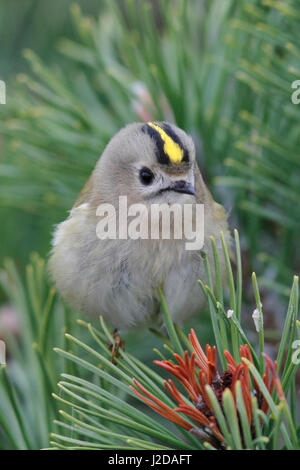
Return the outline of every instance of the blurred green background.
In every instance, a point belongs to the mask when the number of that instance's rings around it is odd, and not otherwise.
[[[26,293],[32,274],[27,265],[33,251],[47,258],[53,226],[63,220],[105,146],[118,129],[130,122],[152,119],[173,121],[192,135],[196,143],[198,161],[204,177],[216,200],[224,205],[229,214],[230,226],[238,228],[242,245],[244,280],[244,310],[252,313],[253,297],[249,283],[251,271],[255,270],[259,276],[268,338],[276,344],[283,320],[283,304],[289,294],[292,274],[299,272],[299,238],[300,216],[299,194],[300,160],[299,106],[291,103],[291,82],[300,78],[299,1],[255,0],[91,0],[74,3],[69,0],[0,0],[0,79],[5,80],[7,89],[7,105],[0,105],[0,220],[1,226],[0,265],[6,264],[1,279],[3,289],[0,298],[5,306],[9,300],[21,309],[35,298]],[[0,334],[4,337],[12,333],[8,307],[3,307]],[[206,342],[211,337],[205,311],[201,318],[201,333]],[[20,285],[25,282],[24,303],[20,302]],[[54,329],[49,342],[55,344],[58,329]],[[144,344],[139,357],[150,357]],[[14,259],[16,270],[8,263],[6,257]],[[17,339],[19,348],[29,338]]]
[[[298,198],[299,180],[299,107],[291,103],[291,83],[299,76],[299,57],[297,29],[299,24],[298,2],[262,1],[197,1],[91,0],[87,2],[55,1],[0,1],[0,18],[1,49],[0,68],[1,78],[7,81],[7,106],[1,106],[0,177],[1,237],[0,260],[7,256],[13,257],[20,267],[26,265],[30,251],[37,251],[43,256],[47,255],[53,225],[63,220],[108,140],[123,125],[134,120],[163,119],[174,121],[194,136],[198,149],[198,160],[205,178],[214,195],[228,209],[231,226],[239,228],[243,244],[247,273],[255,268],[279,293],[288,293],[285,287],[292,272],[298,271],[299,259],[297,238],[300,222]]]

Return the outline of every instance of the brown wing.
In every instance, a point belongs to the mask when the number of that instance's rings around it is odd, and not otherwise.
[[[73,208],[75,208],[82,204],[86,202],[88,202],[89,198],[88,196],[91,195],[93,183],[92,180],[93,175],[91,175],[89,179],[87,181],[84,186],[81,190],[74,205],[73,204]]]
[[[213,203],[213,198],[205,184],[198,166],[196,162],[195,163],[195,168],[194,172],[195,180],[195,187],[197,195],[197,202],[200,203]]]

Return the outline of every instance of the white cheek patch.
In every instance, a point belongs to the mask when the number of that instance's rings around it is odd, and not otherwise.
[[[76,215],[79,215],[79,213],[86,210],[87,208],[88,210],[89,205],[88,203],[84,203],[80,205],[72,209],[71,208],[70,215],[72,217]]]
[[[51,243],[53,247],[57,246],[62,240],[64,238],[65,226],[67,222],[65,221],[56,226]]]
[[[84,203],[74,208],[70,211],[70,215],[68,219],[61,223],[57,225],[55,229],[53,234],[53,238],[51,243],[53,247],[54,247],[61,243],[62,241],[68,233],[74,222],[75,222],[74,217],[83,216],[84,216],[89,206],[89,204],[88,203]]]

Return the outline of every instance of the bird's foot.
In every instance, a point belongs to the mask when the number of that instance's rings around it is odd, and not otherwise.
[[[113,341],[114,342],[110,343],[109,348],[112,352],[112,356],[111,361],[115,366],[117,364],[116,359],[120,357],[120,349],[125,350],[125,340],[122,339],[119,334],[119,330],[116,328],[113,333]]]

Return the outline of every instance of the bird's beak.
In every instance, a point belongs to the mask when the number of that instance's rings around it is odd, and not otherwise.
[[[184,193],[192,195],[196,195],[196,192],[192,184],[184,180],[180,180],[175,182],[168,188],[177,192]]]

